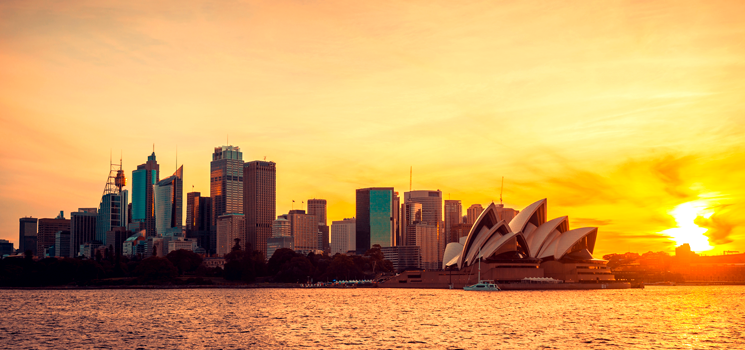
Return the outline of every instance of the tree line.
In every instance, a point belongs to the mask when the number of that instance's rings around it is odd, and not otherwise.
[[[94,259],[76,258],[46,258],[39,260],[32,259],[31,252],[26,252],[25,258],[7,258],[0,261],[0,287],[84,286],[147,285],[169,284],[174,285],[211,284],[222,279],[235,283],[273,282],[292,283],[302,283],[323,281],[371,279],[382,273],[394,273],[393,263],[384,259],[379,247],[373,247],[363,255],[348,256],[344,254],[329,255],[311,253],[304,255],[285,248],[277,250],[267,262],[261,252],[241,250],[240,241],[236,240],[231,252],[226,255],[224,268],[204,266],[202,256],[186,250],[178,250],[168,253],[165,257],[129,258],[115,254],[110,254],[107,248],[103,254],[97,254]]]

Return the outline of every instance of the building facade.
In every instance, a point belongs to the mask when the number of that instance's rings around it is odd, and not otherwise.
[[[159,164],[157,163],[154,151],[148,158],[147,162],[136,167],[138,168],[132,172],[132,222],[139,222],[144,224],[144,228],[148,237],[153,237],[157,235],[156,223],[155,218],[154,186],[159,180]],[[108,227],[104,233],[111,229]]]
[[[54,256],[57,257],[63,257],[67,258],[71,257],[71,245],[70,243],[71,239],[71,235],[70,231],[59,231],[55,233]]]
[[[454,226],[460,224],[462,221],[463,214],[462,213],[462,206],[460,200],[444,200],[444,221],[445,243],[457,242],[457,238],[454,240],[452,239],[456,236],[453,231]]]
[[[56,238],[55,234],[59,231],[70,231],[70,220],[64,218],[64,212],[60,210],[60,214],[54,219],[49,218],[39,219],[38,224],[37,256],[43,257],[46,256],[45,251],[49,248],[54,246]]]
[[[243,212],[246,218],[246,250],[258,250],[266,257],[268,253],[267,248],[267,239],[272,238],[272,226],[276,216],[276,164],[273,162],[261,161],[252,161],[244,164],[243,169]]]
[[[420,247],[416,246],[397,246],[393,247],[384,247],[380,249],[385,259],[391,261],[395,270],[399,272],[408,269],[422,269],[422,260]]]
[[[71,257],[78,257],[80,250],[80,246],[84,243],[92,241],[96,239],[96,228],[98,217],[96,208],[79,208],[78,212],[71,213],[70,228],[70,237],[69,248]]]
[[[163,236],[181,236],[182,230],[182,222],[183,209],[182,205],[183,197],[183,166],[178,168],[173,175],[158,182],[154,186],[154,191],[156,232]]]
[[[267,248],[266,259],[269,260],[278,249],[286,248],[294,250],[294,240],[292,236],[292,230],[290,222],[287,218],[287,215],[282,215],[273,221],[272,236],[267,241]]]
[[[482,213],[484,209],[481,204],[472,204],[467,210],[467,224],[473,225],[473,224],[481,214]]]
[[[441,257],[439,254],[438,228],[434,225],[424,224],[414,224],[414,228],[416,239],[416,246],[420,247],[422,268],[429,270],[435,270],[440,269],[441,263]]]
[[[300,251],[314,251],[319,249],[318,244],[318,229],[317,216],[306,214],[304,210],[291,210],[288,216],[291,228],[291,233],[294,243],[294,249]]]
[[[238,239],[242,250],[245,246],[245,218],[243,214],[235,213],[219,216],[217,223],[217,237],[216,254],[220,256],[224,256],[232,251],[232,248],[235,244],[235,240]]]
[[[27,249],[30,250],[35,257],[37,250],[37,242],[38,222],[38,218],[29,217],[19,218],[20,227],[19,234],[19,249],[21,253],[25,253]]]
[[[207,252],[211,251],[210,238],[210,229],[211,223],[210,219],[211,211],[211,197],[202,197],[200,192],[188,192],[187,195],[186,233],[186,237],[197,241],[197,246],[204,248]]]
[[[346,254],[347,252],[356,250],[356,218],[346,218],[339,221],[333,221],[331,227],[331,240],[330,255],[341,254]]]
[[[422,204],[414,201],[408,201],[401,205],[400,223],[400,230],[402,237],[402,245],[407,246],[416,246],[416,240],[415,231],[409,228],[416,224],[422,222]]]
[[[217,220],[222,216],[228,214],[243,214],[243,183],[244,177],[242,153],[239,146],[227,146],[215,147],[210,165],[210,179],[211,219],[210,238],[211,252],[216,252],[217,248],[216,238]],[[246,243],[243,240],[242,245]]]
[[[394,207],[394,190],[391,186],[387,188],[368,188],[356,190],[356,250],[358,254],[363,254],[375,244],[385,247],[393,246],[395,239],[395,232],[394,211],[399,209]]]
[[[445,248],[447,244],[443,226],[443,203],[442,192],[439,190],[434,191],[424,190],[416,190],[403,193],[405,202],[411,201],[421,203],[422,205],[422,223],[434,226],[436,226],[437,236],[437,245],[438,255],[441,259],[444,253]],[[424,255],[424,248],[421,249]],[[423,264],[425,263],[424,256],[423,258]]]

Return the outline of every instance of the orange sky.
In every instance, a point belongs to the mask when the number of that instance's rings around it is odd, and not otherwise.
[[[447,198],[462,200],[464,207],[499,199],[499,180],[505,175],[504,203],[519,209],[543,197],[549,198],[549,217],[569,215],[572,226],[600,226],[596,255],[625,251],[674,250],[671,229],[682,225],[669,213],[681,205],[699,208],[686,219],[693,228],[704,227],[714,253],[729,250],[745,251],[743,204],[745,95],[745,2],[591,2],[554,4],[542,2],[485,2],[466,5],[450,1],[393,2],[327,1],[198,2],[0,1],[0,238],[18,242],[18,217],[54,217],[58,211],[97,206],[106,181],[110,151],[122,152],[126,174],[145,161],[154,143],[163,175],[175,170],[176,148],[185,172],[185,188],[208,194],[209,163],[213,147],[225,144],[226,133],[248,160],[267,158],[278,163],[277,214],[289,211],[292,199],[327,198],[330,221],[354,216],[354,188],[392,185],[401,192],[408,188],[409,165],[414,167],[414,189],[441,189]]]

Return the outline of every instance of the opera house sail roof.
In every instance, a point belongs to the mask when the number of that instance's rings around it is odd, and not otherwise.
[[[547,221],[547,199],[541,199],[525,208],[508,223],[498,220],[497,207],[494,203],[490,204],[475,221],[464,243],[451,243],[447,245],[443,258],[443,268],[457,265],[459,269],[470,266],[482,259],[488,260],[511,259],[534,261],[538,258],[542,261],[557,260],[593,260],[593,253],[597,235],[597,228],[589,227],[570,229],[567,215]]]

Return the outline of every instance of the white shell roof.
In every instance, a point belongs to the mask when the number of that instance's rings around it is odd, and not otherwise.
[[[587,249],[589,253],[593,252],[597,234],[597,228],[592,227],[569,230],[568,216],[562,216],[546,222],[547,206],[547,199],[543,199],[529,205],[524,209],[508,224],[503,221],[498,221],[497,206],[492,202],[481,214],[473,225],[467,237],[459,243],[451,243],[447,245],[443,260],[443,267],[450,266],[457,264],[459,268],[472,265],[480,258],[493,256],[510,251],[516,251],[523,247],[522,253],[531,257],[542,259],[552,258],[558,260],[564,257],[576,243],[587,237]]]

